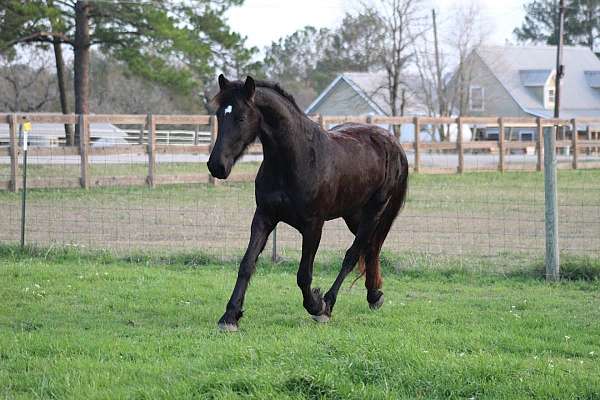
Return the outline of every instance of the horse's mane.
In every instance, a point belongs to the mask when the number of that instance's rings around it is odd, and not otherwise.
[[[266,88],[270,89],[274,91],[289,102],[296,110],[302,114],[304,113],[297,104],[294,97],[288,92],[281,87],[278,83],[271,81],[259,80],[255,80],[256,87]]]
[[[298,106],[296,102],[294,97],[288,92],[281,87],[278,83],[272,81],[260,80],[255,80],[255,86],[258,88],[264,88],[271,89],[281,97],[291,104],[295,110],[302,114],[304,114],[303,110]],[[219,92],[209,103],[210,107],[215,108],[224,101],[225,92]],[[239,81],[235,81],[231,83],[238,88],[243,87],[243,82]]]

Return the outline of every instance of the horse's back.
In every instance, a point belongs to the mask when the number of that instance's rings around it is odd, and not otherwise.
[[[327,151],[327,159],[329,175],[327,181],[336,188],[331,194],[334,200],[332,204],[338,210],[359,207],[372,198],[375,193],[379,192],[384,196],[397,185],[398,172],[406,161],[404,153],[396,138],[383,128],[372,125],[350,123],[337,126],[328,131],[330,145]]]

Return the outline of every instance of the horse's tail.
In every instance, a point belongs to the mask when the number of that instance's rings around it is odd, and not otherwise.
[[[405,151],[401,151],[399,159],[399,168],[397,172],[399,173],[397,185],[391,196],[389,201],[382,214],[376,227],[371,240],[371,248],[366,251],[369,256],[367,261],[366,254],[361,254],[358,263],[358,276],[352,283],[352,287],[356,281],[366,274],[368,268],[373,268],[371,272],[375,287],[378,289],[382,286],[382,280],[379,259],[379,254],[384,241],[388,234],[396,217],[405,204],[408,191],[408,180],[409,170],[408,161],[404,152]]]

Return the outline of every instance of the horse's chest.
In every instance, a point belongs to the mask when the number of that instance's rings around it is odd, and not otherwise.
[[[294,210],[294,206],[290,197],[284,190],[274,190],[269,192],[263,191],[256,194],[257,205],[271,214],[283,218],[290,215]]]

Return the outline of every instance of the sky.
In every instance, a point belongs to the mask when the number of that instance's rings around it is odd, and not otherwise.
[[[346,12],[357,10],[358,0],[246,0],[242,6],[230,9],[227,15],[232,28],[243,35],[247,36],[249,45],[258,47],[261,51],[272,42],[308,25],[333,28],[338,25]],[[428,8],[435,7],[441,21],[444,18],[448,19],[453,9],[464,3],[474,2],[481,6],[482,15],[491,32],[488,40],[488,44],[503,44],[508,40],[515,42],[512,33],[513,29],[521,23],[524,17],[523,0],[425,0]]]

